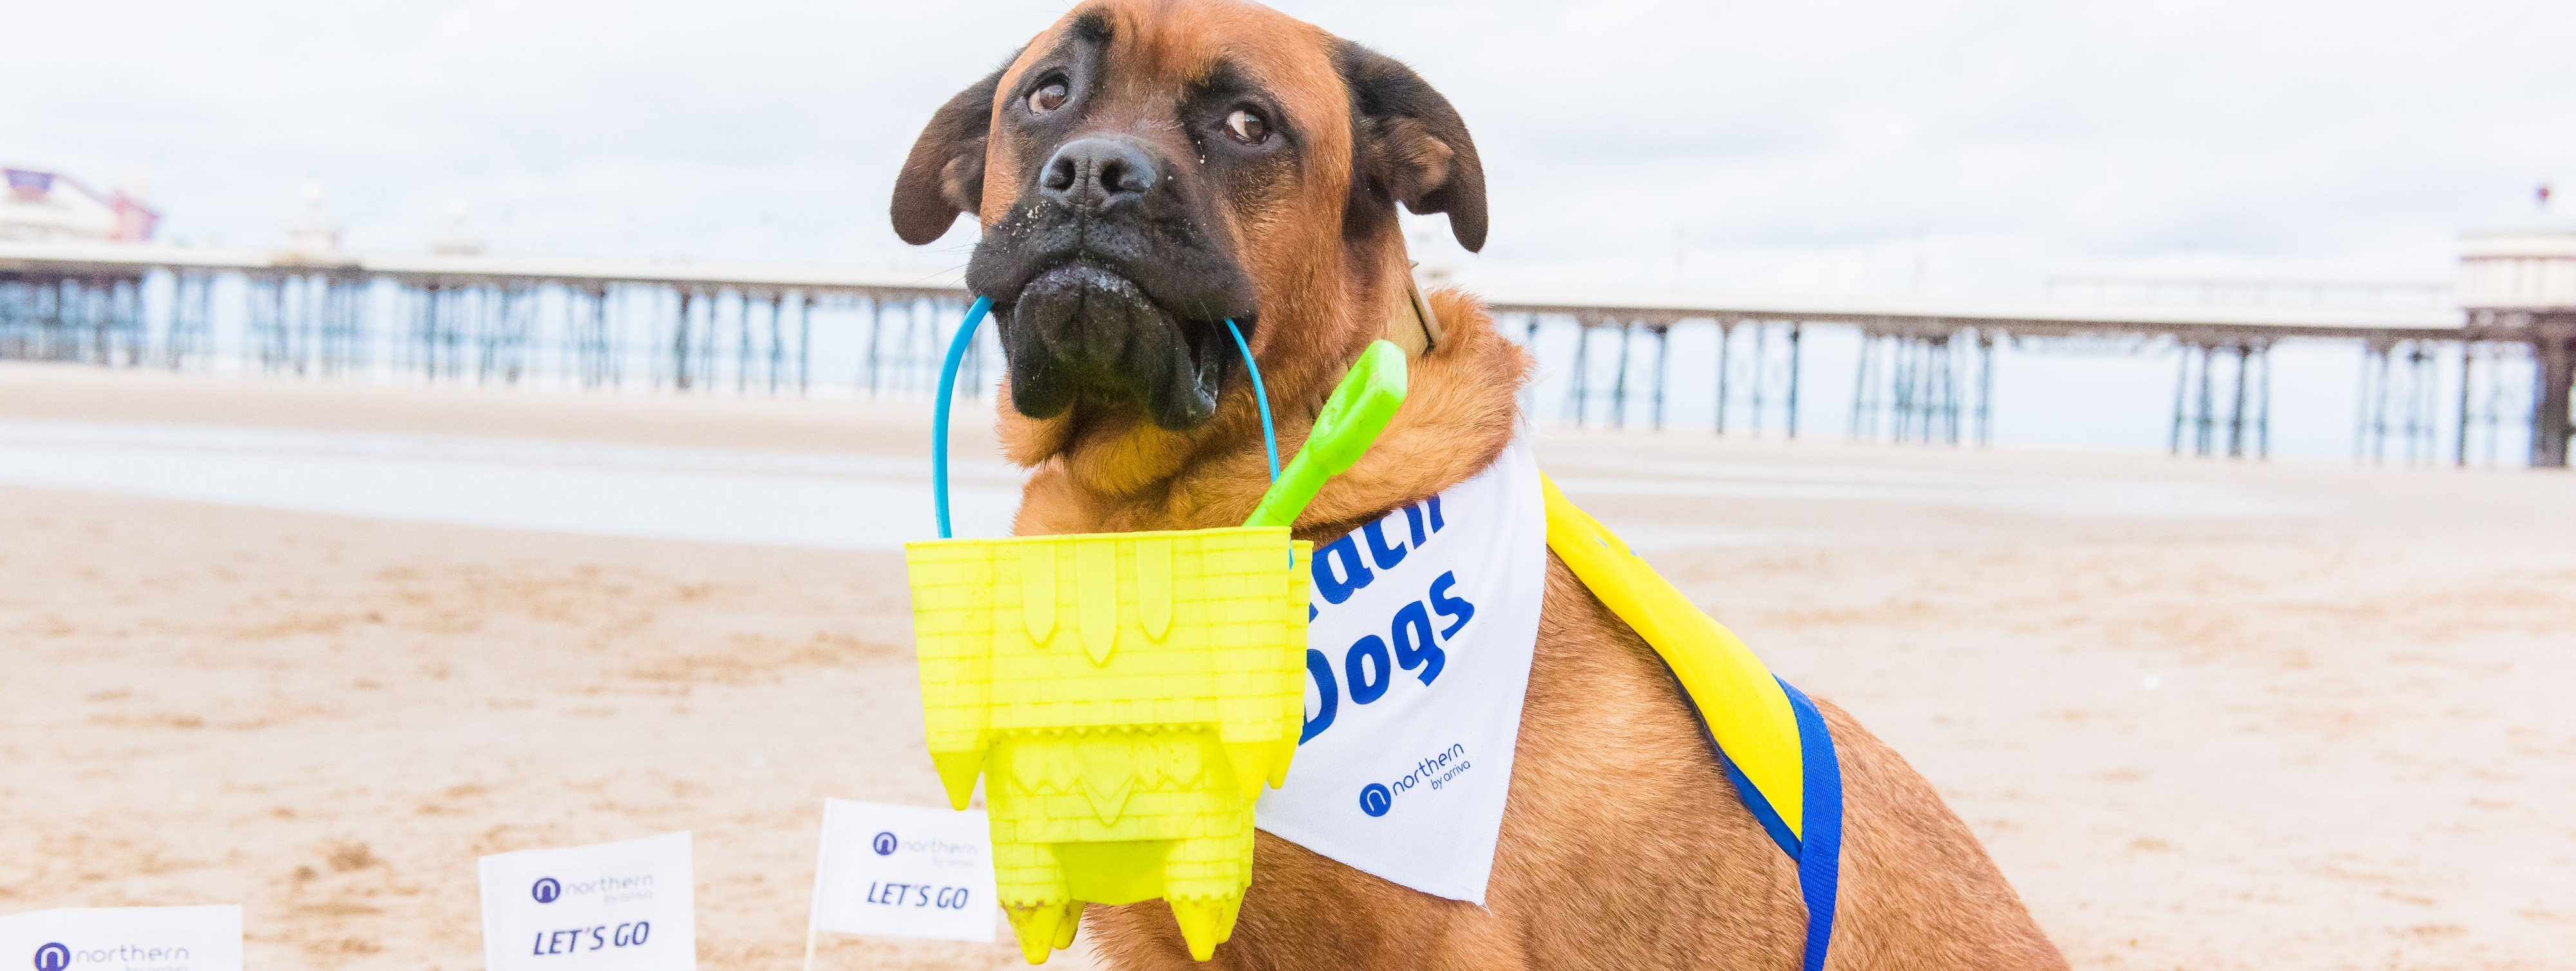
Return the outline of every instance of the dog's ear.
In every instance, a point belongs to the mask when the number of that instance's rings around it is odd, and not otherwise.
[[[1350,93],[1354,126],[1354,193],[1371,192],[1400,203],[1416,214],[1446,213],[1458,243],[1470,252],[1480,250],[1487,234],[1487,205],[1484,177],[1477,151],[1463,121],[1449,101],[1403,63],[1345,40],[1336,60]]]
[[[1006,66],[957,94],[938,109],[913,146],[897,178],[890,212],[897,235],[910,245],[926,245],[943,236],[959,214],[980,210],[987,141],[997,87]]]

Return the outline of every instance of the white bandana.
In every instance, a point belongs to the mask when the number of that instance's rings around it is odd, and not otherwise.
[[[1488,469],[1427,501],[1398,510],[1314,551],[1305,730],[1284,787],[1265,793],[1256,805],[1256,826],[1334,860],[1416,890],[1482,905],[1503,815],[1541,606],[1547,553],[1545,509],[1535,462],[1527,443],[1515,439]]]

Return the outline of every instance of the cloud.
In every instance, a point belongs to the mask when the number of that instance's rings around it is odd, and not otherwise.
[[[2031,290],[2051,272],[2115,270],[2443,278],[2458,228],[2529,217],[2531,186],[2554,174],[2576,181],[2576,65],[2559,40],[2576,32],[2576,4],[2167,0],[2163,2],[1445,3],[1318,1],[1282,7],[1413,64],[1457,102],[1476,134],[1493,181],[1493,244],[1478,258],[1454,251],[1434,221],[1416,226],[1426,257],[1483,277],[1663,285],[1680,274],[1706,286]],[[961,260],[963,231],[926,251],[902,248],[883,223],[894,168],[929,111],[1063,11],[1058,2],[615,4],[588,0],[463,3],[55,3],[12,13],[14,33],[40,39],[0,64],[0,156],[109,182],[146,172],[174,235],[258,246],[275,242],[306,178],[322,181],[355,249],[420,249],[456,200],[498,251],[946,264]]]

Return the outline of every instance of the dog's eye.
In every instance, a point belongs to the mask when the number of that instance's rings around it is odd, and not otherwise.
[[[1031,112],[1037,114],[1044,114],[1060,108],[1068,98],[1068,88],[1063,82],[1051,82],[1030,93],[1026,102]]]
[[[1226,118],[1225,125],[1234,139],[1245,145],[1257,145],[1265,141],[1268,135],[1268,126],[1266,120],[1258,114],[1246,109],[1237,109]]]

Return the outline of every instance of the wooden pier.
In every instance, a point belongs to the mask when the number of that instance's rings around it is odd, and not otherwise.
[[[1856,331],[1860,344],[1843,434],[1861,439],[1957,445],[1991,442],[1996,347],[2057,346],[2123,351],[2179,349],[2167,447],[2176,454],[2260,458],[2271,454],[2271,349],[2287,340],[2349,343],[2362,359],[2353,453],[2364,460],[2463,463],[2493,455],[2501,428],[2528,425],[2530,464],[2561,468],[2568,462],[2570,365],[2576,365],[2576,296],[2556,305],[2554,242],[2523,239],[2486,256],[2470,247],[2463,280],[2507,279],[2506,298],[2467,309],[2423,302],[2230,306],[2061,300],[1995,301],[1912,296],[1754,296],[1727,294],[1480,290],[1505,330],[1533,343],[1571,328],[1571,354],[1547,362],[1567,375],[1556,417],[1575,424],[1680,423],[1665,407],[1673,381],[1703,382],[1714,391],[1712,426],[1719,434],[1814,434],[1800,409],[1807,337],[1827,327]],[[0,244],[0,357],[178,369],[231,369],[321,377],[736,394],[927,394],[945,336],[967,299],[956,275],[852,267],[459,256],[349,256],[123,245]],[[1708,360],[1672,361],[1673,334],[1694,327],[1715,337]],[[970,365],[976,388],[999,362],[988,334]],[[2459,361],[2456,395],[2447,395],[2438,362]],[[2520,266],[2500,276],[2479,260]]]

